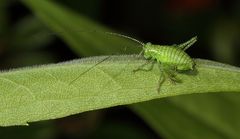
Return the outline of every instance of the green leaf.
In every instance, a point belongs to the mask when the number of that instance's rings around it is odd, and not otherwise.
[[[216,93],[217,94],[211,93],[213,94],[201,94],[187,95],[156,100],[146,102],[131,106],[131,108],[141,116],[159,135],[169,139],[183,138],[186,139],[206,139],[237,138],[239,137],[240,125],[239,121],[240,111],[239,95],[234,93],[220,93],[222,94]]]
[[[69,9],[66,8],[51,1],[45,0],[36,1],[32,0],[23,0],[24,3],[50,28],[65,40],[74,51],[75,52],[82,55],[87,56],[105,54],[117,54],[125,52],[126,42],[120,37],[113,37],[113,35],[108,35],[103,32],[111,32],[110,30],[94,22],[79,14],[75,13]],[[140,48],[136,47],[129,47],[127,52],[131,53],[135,52]],[[132,45],[134,43],[130,41],[128,45]],[[52,35],[55,33],[51,33],[48,35]]]
[[[133,70],[146,61],[133,56],[112,56],[107,60],[98,65],[79,77],[78,76],[107,57],[96,57],[56,64],[20,69],[0,73],[0,107],[1,111],[0,118],[0,126],[21,125],[27,125],[28,122],[59,118],[74,114],[92,110],[111,107],[119,105],[125,105],[165,97],[186,94],[200,93],[221,92],[240,92],[240,72],[239,68],[214,62],[203,60],[196,60],[198,73],[195,75],[181,74],[177,75],[182,79],[183,83],[175,85],[168,81],[164,82],[159,93],[157,92],[159,73],[157,66],[150,72],[140,71],[134,74]]]

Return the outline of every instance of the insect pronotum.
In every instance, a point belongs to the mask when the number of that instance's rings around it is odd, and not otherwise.
[[[147,59],[146,63],[145,63],[134,70],[133,71],[134,73],[141,70],[145,71],[149,71],[153,69],[153,68],[156,62],[157,63],[160,71],[160,76],[159,78],[157,91],[160,92],[160,87],[164,81],[168,78],[169,78],[172,83],[181,82],[181,80],[176,77],[176,72],[179,71],[184,71],[193,70],[195,66],[195,62],[193,60],[185,51],[197,41],[197,37],[196,36],[185,42],[181,44],[168,45],[159,45],[151,44],[150,42],[146,43],[144,43],[134,38],[124,35],[116,33],[108,32],[104,32],[107,34],[113,35],[129,39],[138,43],[142,46],[142,50],[139,55],[139,56],[143,54],[143,56]],[[94,67],[108,59],[110,56],[105,58],[84,72],[79,76],[70,82],[70,84],[77,80],[80,76],[91,70]],[[151,64],[150,68],[146,69],[144,67],[149,64]]]

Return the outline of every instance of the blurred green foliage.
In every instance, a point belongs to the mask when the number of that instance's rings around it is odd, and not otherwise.
[[[195,48],[188,51],[191,56],[216,60],[222,62],[230,63],[239,67],[240,38],[239,40],[240,26],[240,1],[214,0],[197,0],[141,1],[134,0],[130,1],[88,1],[90,2],[59,0],[54,3],[67,8],[67,11],[71,11],[87,20],[93,19],[92,23],[96,25],[93,30],[95,30],[98,23],[113,28],[131,36],[136,36],[142,40],[160,44],[165,43],[177,42],[195,35],[199,36],[199,43]],[[134,111],[145,121],[145,125],[141,120],[133,122],[127,117],[121,118],[116,120],[116,124],[110,120],[111,116],[104,118],[104,113],[109,113],[104,111],[103,116],[95,121],[102,122],[100,125],[88,133],[100,136],[97,138],[105,137],[106,133],[104,129],[127,134],[125,130],[132,130],[132,136],[138,132],[149,134],[154,134],[154,130],[160,137],[167,138],[238,138],[240,121],[238,118],[240,107],[239,101],[240,97],[236,94],[213,94],[209,95],[195,95],[185,96],[163,99],[132,106]],[[0,0],[0,45],[1,69],[5,69],[36,64],[50,63],[75,58],[78,53],[80,57],[85,55],[73,48],[67,39],[66,31],[60,32],[60,36],[66,41],[65,43],[50,33],[56,30],[52,27],[44,24],[41,18],[37,17],[30,11],[19,1]],[[5,129],[1,128],[1,138],[9,138],[9,134],[16,134],[21,138],[26,138],[22,135],[31,133],[37,138],[43,138],[49,134],[50,138],[63,138],[76,137],[71,134],[80,134],[75,132],[66,133],[56,132],[61,127],[65,130],[75,126],[73,122],[72,125],[58,125],[59,121],[57,119],[54,124],[59,126],[54,128],[50,122],[40,126],[19,127]],[[92,48],[87,55],[94,55],[106,53],[112,54],[111,50],[98,50],[96,53],[91,45],[84,49]],[[124,115],[130,115],[135,119],[139,118],[128,110],[124,109],[117,115],[120,117]],[[84,43],[85,47],[87,42],[92,41],[91,37],[93,33],[80,33],[88,36]],[[121,120],[130,123],[117,126],[115,125]],[[118,136],[118,133],[114,134],[108,134],[110,139]],[[67,27],[74,25],[74,22],[66,21]],[[87,113],[82,119],[88,119],[90,117]],[[148,138],[157,138],[157,136],[148,136]],[[109,46],[113,42],[107,40]],[[46,127],[46,132],[40,132]],[[129,53],[126,51],[120,51],[123,53]],[[141,113],[147,113],[147,116]],[[104,125],[110,121],[110,124]],[[153,130],[148,129],[150,126]],[[60,19],[63,21],[68,19]],[[127,50],[131,50],[130,46]],[[113,52],[117,52],[116,48]]]

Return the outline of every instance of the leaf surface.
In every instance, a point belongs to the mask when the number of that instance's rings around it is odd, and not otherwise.
[[[133,70],[146,61],[144,59],[140,59],[135,56],[113,56],[93,68],[92,67],[107,57],[96,57],[56,64],[20,69],[0,73],[0,114],[0,125],[4,126],[15,125],[25,125],[29,122],[58,118],[82,112],[121,105],[129,104],[146,101],[159,98],[187,94],[201,93],[218,92],[240,92],[240,88],[239,84],[240,80],[240,72],[239,68],[234,67],[214,62],[203,60],[196,60],[198,73],[196,75],[182,74],[178,74],[179,78],[184,82],[175,85],[166,80],[161,87],[160,93],[157,92],[159,73],[157,66],[150,72],[140,71],[133,74]],[[90,70],[82,75],[80,74],[88,70]]]

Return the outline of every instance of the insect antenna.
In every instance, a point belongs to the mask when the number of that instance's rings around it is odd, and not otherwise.
[[[117,33],[109,32],[104,32],[104,33],[117,36],[120,37],[128,39],[138,43],[142,46],[146,45],[142,42],[132,37]],[[143,48],[142,50],[138,55],[137,57],[140,58],[141,55],[143,54],[144,50]],[[139,48],[139,45],[138,46]]]
[[[70,33],[74,32],[81,33],[95,33],[93,32],[98,33],[103,33],[116,36],[129,39],[142,45],[142,46],[146,45],[144,43],[132,37],[125,35],[117,33],[105,31],[89,30],[85,29],[87,30],[79,29],[81,30],[73,30],[61,31],[57,31],[45,33],[48,35],[56,35],[66,33]]]
[[[104,32],[104,33],[116,36],[128,39],[138,43],[143,46],[146,45],[144,43],[132,37],[121,34],[112,32]]]
[[[80,29],[82,30],[74,30],[60,31],[52,32],[48,32],[47,35],[57,35],[69,32],[71,33],[71,32],[86,33],[95,33],[93,32],[98,33],[104,33],[110,35],[117,36],[119,37],[128,39],[133,41],[141,45],[142,46],[143,46],[146,44],[132,37],[125,35],[117,33],[105,31],[90,30],[86,30]],[[139,45],[138,47],[140,47]]]
[[[91,70],[98,65],[102,63],[111,57],[112,56],[108,56],[106,57],[94,65],[83,72],[78,76],[70,82],[69,81],[69,85],[70,85],[80,78],[80,77]]]

